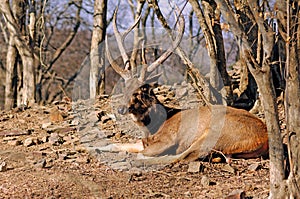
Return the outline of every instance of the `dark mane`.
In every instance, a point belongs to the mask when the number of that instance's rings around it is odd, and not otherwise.
[[[153,91],[153,89],[158,86],[155,84],[145,84],[142,86],[134,92],[130,100],[128,108],[128,112],[132,114],[137,118],[138,122],[140,122],[145,126],[147,127],[151,134],[154,134],[166,120],[170,118],[177,113],[181,111],[181,109],[171,108],[163,105],[157,98]]]

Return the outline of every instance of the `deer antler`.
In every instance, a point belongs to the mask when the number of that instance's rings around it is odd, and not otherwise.
[[[130,63],[129,58],[126,52],[124,45],[124,40],[130,31],[132,31],[139,22],[141,18],[141,16],[139,16],[132,26],[127,29],[126,31],[121,34],[118,29],[117,26],[116,22],[117,18],[118,7],[117,7],[114,12],[113,19],[113,28],[116,39],[123,61],[124,65],[125,65],[125,69],[121,68],[112,57],[109,49],[108,46],[107,37],[106,40],[106,52],[109,63],[111,64],[113,68],[121,77],[125,79],[125,81],[129,80],[132,76],[129,70],[130,68]]]
[[[141,71],[141,75],[139,79],[140,82],[144,82],[145,81],[146,73],[150,73],[152,72],[169,57],[178,46],[180,43],[182,39],[184,32],[185,27],[184,18],[180,12],[179,13],[179,19],[178,34],[176,38],[172,43],[171,47],[168,49],[157,59],[149,66],[147,67],[143,67]],[[149,78],[151,79],[156,77],[156,75]],[[157,75],[160,76],[160,74]],[[173,40],[172,37],[171,39]],[[176,15],[175,16],[176,18]]]
[[[120,67],[112,57],[111,53],[108,47],[108,40],[107,35],[105,40],[106,50],[106,54],[109,62],[114,70],[126,81],[129,79],[130,79],[131,75],[129,71],[127,71]]]
[[[128,33],[134,29],[139,22],[141,18],[141,16],[139,16],[132,26],[128,28],[125,32],[121,33],[119,31],[116,24],[118,7],[117,7],[114,12],[113,19],[113,26],[114,32],[116,39],[125,67],[124,69],[119,66],[113,59],[111,55],[111,53],[108,47],[107,38],[106,41],[106,48],[107,56],[108,60],[113,68],[125,81],[125,82],[133,78],[133,77],[130,71],[129,71],[131,67],[130,64],[129,58],[126,52],[124,45],[124,40]],[[145,59],[145,55],[143,55],[143,62],[145,62],[145,63],[140,72],[140,77],[139,75],[138,81],[141,83],[145,82],[145,79],[153,79],[157,77],[155,76],[160,76],[160,74],[147,78],[147,73],[149,74],[152,72],[169,57],[176,48],[177,48],[181,41],[184,33],[185,24],[184,23],[184,18],[180,12],[179,11],[178,30],[178,34],[174,41],[173,41],[172,37],[172,45],[157,59],[150,65],[148,66],[146,62]],[[143,54],[144,52],[144,46],[142,52]]]
[[[177,48],[181,41],[184,33],[185,24],[184,21],[184,17],[179,12],[179,25],[178,32],[179,32],[176,38],[172,44],[172,46],[156,60],[147,68],[147,72],[151,72],[155,69],[169,57],[176,48]]]
[[[142,45],[142,66],[141,73],[139,78],[139,82],[140,80],[141,82],[145,79],[147,72],[148,65],[147,63],[145,49],[145,40],[143,40]]]

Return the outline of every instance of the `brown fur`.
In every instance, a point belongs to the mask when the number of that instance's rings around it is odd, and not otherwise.
[[[153,92],[153,86],[147,85],[143,86],[134,93],[131,98],[128,105],[128,112],[134,115],[135,120],[138,124],[147,126],[154,120],[158,118],[158,129],[155,134],[145,138],[134,144],[118,144],[114,145],[114,150],[123,150],[131,152],[140,152],[146,156],[160,156],[166,154],[171,154],[176,155],[174,160],[194,160],[200,157],[204,157],[214,150],[224,153],[223,154],[239,158],[253,158],[268,155],[268,138],[266,126],[260,119],[244,110],[218,105],[207,107],[200,107],[181,111],[177,109],[173,110],[163,106],[157,99]],[[157,110],[157,106],[163,107],[164,109]],[[165,112],[165,117],[160,116],[164,110]]]
[[[268,140],[266,127],[261,120],[260,120],[246,111],[232,108],[230,107],[212,106],[211,108],[207,107],[200,107],[197,109],[186,110],[174,115],[171,119],[166,121],[156,134],[142,140],[144,145],[144,149],[142,153],[147,156],[154,156],[161,155],[173,146],[178,146],[176,149],[175,154],[179,154],[189,150],[189,153],[185,155],[194,157],[189,159],[196,159],[203,154],[208,154],[213,149],[221,152],[226,155],[231,155],[242,158],[250,158],[268,155]],[[226,109],[226,113],[224,125],[219,126],[215,131],[211,130],[211,122],[214,118],[211,109]]]

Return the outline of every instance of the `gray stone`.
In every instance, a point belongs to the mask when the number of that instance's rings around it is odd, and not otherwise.
[[[23,143],[24,146],[27,147],[31,146],[35,144],[34,140],[35,139],[31,137],[26,139],[25,139]]]
[[[251,164],[248,168],[249,171],[255,171],[259,169],[260,165],[259,163],[255,163]]]
[[[201,185],[205,187],[208,187],[210,185],[210,181],[208,177],[204,175],[203,175],[201,179]]]
[[[42,124],[42,129],[45,129],[49,127],[49,125],[50,127],[52,123],[51,122],[47,122]]]
[[[227,164],[223,166],[222,171],[226,171],[227,172],[235,174],[233,173],[235,173],[235,169],[228,164]]]
[[[4,172],[7,171],[7,166],[6,162],[2,162],[0,165],[0,172]]]
[[[233,192],[226,197],[224,198],[229,199],[245,199],[245,194],[244,190],[240,189],[236,190],[232,191]]]
[[[195,162],[190,162],[188,166],[188,172],[193,173],[195,173],[200,172],[201,164],[201,162],[197,161],[193,161]]]
[[[18,146],[22,144],[23,143],[19,140],[11,140],[6,143],[9,145],[14,146]]]
[[[46,164],[46,161],[43,157],[43,159],[38,160],[40,161],[35,162],[35,167],[40,168],[45,168]]]
[[[49,143],[53,145],[59,145],[60,138],[58,134],[56,133],[51,133],[49,139]]]

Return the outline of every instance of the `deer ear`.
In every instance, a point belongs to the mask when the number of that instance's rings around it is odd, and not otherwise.
[[[147,78],[145,82],[147,84],[157,83],[158,81],[158,80],[162,74],[163,73],[159,73],[159,74],[154,75]]]

